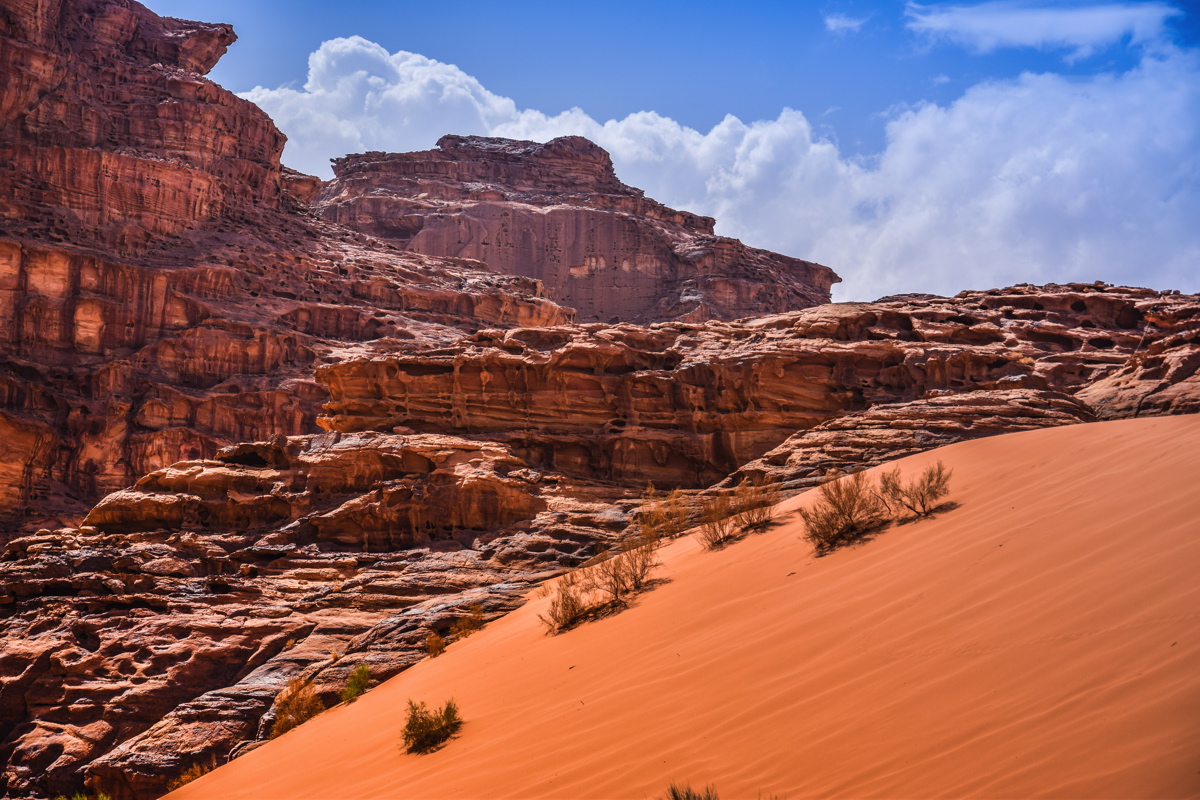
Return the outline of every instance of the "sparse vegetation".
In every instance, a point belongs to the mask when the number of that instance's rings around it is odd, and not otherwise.
[[[437,657],[446,651],[446,643],[444,638],[435,632],[430,632],[426,638],[425,643],[425,650],[430,657]]]
[[[467,606],[468,613],[455,621],[451,627],[450,632],[455,639],[464,638],[481,629],[485,623],[482,604],[477,601]]]
[[[194,764],[187,769],[183,771],[180,775],[168,782],[168,791],[174,791],[208,773],[217,768],[216,756],[212,755],[209,763],[200,763]]]
[[[315,688],[309,680],[297,677],[291,680],[285,688],[276,698],[276,714],[271,731],[270,738],[274,739],[305,722],[326,709],[317,695]]]
[[[810,542],[819,556],[859,539],[880,527],[888,518],[888,508],[866,472],[860,470],[844,476],[835,471],[819,488],[817,501],[809,507],[798,510],[807,528],[806,540]]]
[[[701,791],[697,791],[691,788],[690,784],[677,784],[673,782],[669,786],[666,793],[658,800],[719,800],[719,796],[714,786],[708,785]]]
[[[359,663],[351,674],[341,694],[342,702],[351,703],[364,693],[369,688],[371,673],[369,665]]]
[[[111,800],[111,796],[104,793],[99,793],[93,797],[82,793],[76,793],[69,798],[64,795],[59,795],[54,798],[54,800]]]
[[[581,571],[575,570],[566,573],[557,579],[554,593],[547,614],[538,616],[551,633],[559,633],[573,626],[586,617],[591,609],[585,599],[587,584],[583,579]]]
[[[898,512],[902,508],[906,509],[914,516],[919,517],[931,515],[940,505],[949,492],[949,480],[953,471],[946,469],[943,461],[939,460],[930,466],[917,478],[906,484],[901,478],[899,466],[881,475],[881,495],[891,509]]]
[[[737,518],[737,524],[743,531],[754,531],[766,529],[774,519],[777,506],[781,499],[780,487],[778,483],[767,481],[758,483],[745,479],[736,486],[732,500],[733,510]]]
[[[665,538],[675,538],[689,527],[690,513],[683,491],[677,488],[665,496],[658,495],[651,484],[643,497],[641,506],[636,516],[642,541],[658,541]]]
[[[560,633],[588,617],[599,616],[624,605],[629,596],[642,591],[648,586],[652,569],[658,563],[655,557],[657,542],[643,534],[635,538],[626,540],[616,553],[603,552],[582,567],[562,575],[556,582],[553,596],[547,613],[539,617],[551,633]]]
[[[733,539],[737,532],[733,506],[730,496],[721,490],[702,500],[700,512],[701,522],[699,537],[704,546],[709,549],[719,548]]]
[[[453,699],[448,700],[439,711],[430,711],[424,702],[417,703],[409,699],[408,704],[408,716],[402,735],[406,752],[419,754],[431,751],[449,739],[462,725],[457,706]]]
[[[883,473],[878,488],[865,472],[860,470],[844,476],[835,470],[820,487],[817,500],[807,508],[797,509],[807,528],[805,539],[813,544],[816,555],[823,555],[837,548],[854,542],[882,527],[904,508],[915,517],[927,516],[946,505],[942,501],[949,493],[950,472],[940,460],[912,481],[904,483],[899,467]]]

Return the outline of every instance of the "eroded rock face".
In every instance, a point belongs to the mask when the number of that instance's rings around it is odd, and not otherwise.
[[[315,218],[299,204],[320,182],[279,167],[283,137],[262,111],[203,77],[234,39],[230,27],[162,18],[129,0],[52,0],[9,3],[0,24],[0,247],[0,529],[76,521],[98,498],[174,461],[209,457],[229,443],[310,432],[326,390],[311,379],[313,366],[370,341],[413,338],[451,342],[480,325],[562,324],[571,315],[544,298],[536,281],[487,273],[479,264],[406,254]]]
[[[839,417],[793,435],[755,461],[747,462],[720,484],[730,488],[743,481],[780,484],[784,492],[811,489],[836,470],[842,473],[869,468],[910,455],[970,439],[1096,420],[1091,407],[1062,392],[1033,389],[1013,389],[964,392],[934,391],[931,396],[906,403],[883,404]]]
[[[227,447],[214,459],[179,463],[146,475],[133,487],[108,496],[76,531],[42,532],[10,541],[0,561],[0,598],[4,643],[0,661],[0,737],[9,794],[76,792],[85,780],[119,800],[158,797],[172,775],[215,756],[222,760],[268,733],[274,697],[292,676],[310,676],[331,705],[356,664],[367,663],[378,680],[391,676],[423,657],[424,640],[432,631],[443,634],[477,602],[489,618],[518,604],[531,583],[589,557],[627,523],[620,488],[592,486],[529,467],[500,445],[446,436],[330,433]]]
[[[560,328],[483,331],[451,348],[435,350],[408,348],[319,367],[316,375],[332,392],[320,425],[335,431],[389,430],[394,426],[457,432],[502,441],[525,459],[572,475],[598,477],[634,485],[703,487],[715,483],[740,466],[762,456],[796,432],[876,405],[911,402],[936,391],[952,393],[1023,388],[1073,392],[1120,370],[1134,352],[1160,340],[1168,348],[1174,329],[1195,323],[1194,298],[1120,287],[1074,285],[964,293],[954,298],[898,299],[875,303],[837,304],[732,323],[664,324],[647,327],[590,325]]]
[[[419,253],[480,259],[495,271],[540,280],[553,300],[578,310],[579,320],[611,323],[723,319],[794,310],[830,301],[829,288],[840,279],[826,267],[753,248],[713,233],[714,220],[665,207],[618,180],[607,152],[582,137],[563,137],[544,144],[504,139],[445,135],[435,150],[399,154],[371,153],[352,155],[334,161],[335,178],[318,195],[316,207],[324,217]]]

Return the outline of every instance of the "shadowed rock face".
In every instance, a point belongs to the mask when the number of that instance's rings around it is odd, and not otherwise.
[[[0,383],[0,530],[38,519],[54,524],[78,519],[94,501],[151,470],[182,459],[209,457],[230,442],[310,432],[326,390],[311,380],[313,366],[368,341],[393,337],[451,341],[483,324],[562,323],[571,315],[541,297],[537,282],[493,275],[476,264],[406,254],[315,218],[298,202],[320,182],[279,168],[284,138],[261,110],[202,77],[235,39],[229,27],[162,18],[129,0],[9,2],[0,16]]]
[[[497,272],[541,280],[552,299],[577,309],[579,320],[611,323],[723,319],[794,310],[829,301],[829,287],[840,279],[827,267],[754,248],[713,233],[714,220],[665,207],[618,180],[607,152],[582,137],[563,137],[544,144],[495,138],[444,136],[435,150],[398,154],[371,153],[347,156],[334,162],[335,178],[319,193],[315,207],[326,218],[397,244],[409,251],[482,260]]]

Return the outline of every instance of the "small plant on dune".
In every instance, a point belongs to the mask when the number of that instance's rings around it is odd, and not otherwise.
[[[444,638],[435,632],[430,632],[426,638],[425,643],[425,650],[430,657],[437,657],[446,651],[446,643]]]
[[[468,613],[455,621],[450,628],[451,635],[456,639],[464,638],[481,629],[485,623],[482,603],[474,602],[467,606]]]
[[[642,499],[642,503],[637,515],[637,519],[640,539],[644,542],[657,542],[665,538],[674,538],[688,528],[690,513],[682,490],[676,489],[665,496],[658,495],[651,483]]]
[[[276,699],[276,714],[271,731],[270,738],[274,739],[305,722],[326,709],[317,695],[311,681],[298,677],[292,679]]]
[[[659,564],[655,557],[656,547],[654,542],[638,541],[629,541],[624,544],[618,559],[622,561],[626,575],[626,579],[630,592],[636,593],[645,589],[649,582],[649,576],[653,568]]]
[[[369,687],[371,676],[370,666],[366,664],[358,664],[349,677],[346,684],[341,693],[342,702],[350,703],[366,692]]]
[[[69,798],[64,795],[59,795],[54,798],[54,800],[111,800],[111,796],[104,793],[100,793],[92,797],[83,793],[76,793]]]
[[[578,569],[566,573],[557,579],[553,595],[547,613],[538,617],[547,627],[551,633],[557,634],[573,626],[586,617],[589,612],[589,607],[585,597],[589,587]]]
[[[701,500],[700,512],[701,524],[699,534],[702,544],[708,549],[715,549],[721,547],[733,539],[737,532],[735,512],[731,498],[728,494],[720,491]]]
[[[182,787],[210,772],[217,768],[217,763],[215,753],[211,758],[209,763],[200,763],[194,764],[187,769],[183,771],[180,775],[168,782],[168,791],[173,791]]]
[[[701,791],[696,791],[688,784],[677,784],[673,782],[669,786],[666,793],[658,800],[719,800],[719,796],[714,786],[708,785]]]
[[[949,494],[949,481],[953,471],[947,469],[942,461],[938,459],[936,463],[926,468],[920,476],[907,483],[902,480],[899,466],[881,475],[880,492],[884,500],[892,510],[899,511],[902,507],[917,517],[929,516],[941,505],[941,501]]]
[[[735,488],[732,502],[733,510],[736,516],[736,524],[744,531],[756,531],[766,529],[774,519],[777,506],[781,499],[779,483],[768,481],[756,483],[744,478]]]
[[[844,476],[835,470],[819,488],[817,500],[806,508],[797,509],[807,528],[805,539],[811,543],[818,555],[823,555],[841,546],[852,543],[880,527],[888,518],[888,507],[875,488],[872,481],[864,471],[856,471]]]
[[[449,739],[462,725],[457,706],[453,699],[448,700],[439,711],[430,711],[424,702],[417,703],[409,699],[408,704],[408,716],[402,735],[406,752],[419,754],[431,751]]]

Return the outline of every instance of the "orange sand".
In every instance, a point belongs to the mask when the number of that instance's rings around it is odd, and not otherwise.
[[[891,528],[864,545],[814,560],[793,514],[780,527],[717,552],[703,552],[691,536],[662,550],[661,575],[670,579],[622,613],[555,637],[545,636],[537,617],[549,601],[540,598],[379,687],[170,795],[173,800],[251,798],[646,798],[658,796],[671,780],[715,785],[724,799],[761,796],[885,798],[1200,797],[1200,415],[1079,425],[964,443],[900,461],[907,473],[940,458],[953,467],[952,496],[962,507],[937,518]],[[399,739],[408,697],[437,704],[455,697],[467,723],[443,750],[424,756],[402,754]],[[785,510],[811,501],[811,495],[787,502]]]

